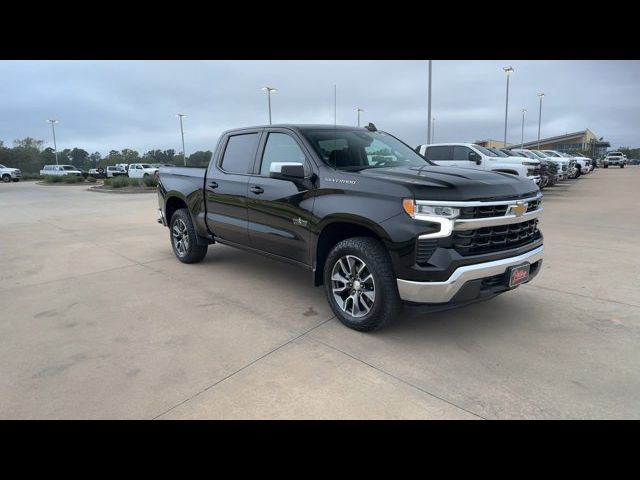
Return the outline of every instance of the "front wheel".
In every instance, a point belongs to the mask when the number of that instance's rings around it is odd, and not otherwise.
[[[11,178],[10,175],[5,175],[2,177],[2,181],[5,183],[7,183],[11,182]]]
[[[175,255],[182,263],[197,263],[203,260],[207,253],[208,245],[198,245],[197,240],[197,235],[190,215],[187,209],[183,208],[175,211],[171,218],[169,227],[171,243]]]
[[[396,280],[388,253],[378,240],[368,237],[354,237],[342,241],[335,245],[327,257],[324,267],[324,286],[328,301],[336,317],[349,328],[361,331],[372,331],[380,328],[389,323],[401,311],[402,303],[398,292]]]
[[[624,168],[624,164],[622,164],[621,163],[620,168]]]

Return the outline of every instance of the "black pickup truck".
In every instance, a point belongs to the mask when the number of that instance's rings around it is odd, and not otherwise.
[[[161,167],[159,178],[159,223],[169,227],[171,245],[177,258],[186,264],[202,261],[209,245],[219,242],[297,264],[313,272],[314,285],[324,285],[328,301],[339,320],[353,329],[368,331],[381,327],[396,316],[404,304],[429,304],[426,310],[465,304],[492,297],[533,279],[542,265],[543,237],[538,227],[542,196],[537,186],[530,180],[506,174],[463,168],[436,166],[394,136],[370,125],[364,128],[329,125],[272,125],[230,130],[222,134],[208,168]]]

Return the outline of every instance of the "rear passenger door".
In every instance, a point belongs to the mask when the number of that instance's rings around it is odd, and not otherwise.
[[[309,192],[313,187],[311,179],[313,171],[309,153],[294,133],[286,129],[277,129],[273,128],[265,131],[253,175],[250,179],[248,193],[248,228],[251,247],[310,266],[309,229],[311,221],[314,198]],[[269,178],[270,165],[275,162],[294,162],[303,163],[305,170],[305,179],[283,179]]]
[[[233,133],[224,139],[220,154],[216,151],[216,161],[210,164],[205,181],[206,222],[209,229],[216,237],[235,244],[248,245],[249,241],[247,227],[247,198],[248,182],[250,178],[262,132],[261,129]]]
[[[452,163],[452,146],[430,146],[426,148],[426,153],[425,155],[428,160],[430,160],[439,165],[446,166],[450,166]]]

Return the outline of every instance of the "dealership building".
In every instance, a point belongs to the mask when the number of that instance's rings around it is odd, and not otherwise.
[[[541,138],[539,144],[541,150],[554,150],[568,152],[578,152],[576,151],[588,152],[591,158],[598,158],[603,157],[610,145],[609,141],[603,141],[602,137],[598,138],[589,128],[585,130],[547,138]],[[475,142],[481,146],[501,148],[504,146],[504,141],[488,140],[484,140]],[[525,142],[522,148],[529,149],[538,149],[538,140],[529,142]],[[521,143],[511,144],[507,143],[507,147],[519,147]]]

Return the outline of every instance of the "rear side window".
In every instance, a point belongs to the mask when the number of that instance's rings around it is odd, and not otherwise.
[[[426,155],[426,159],[434,161],[440,161],[451,160],[451,146],[433,146],[427,148]]]
[[[221,168],[228,172],[245,174],[250,173],[250,169],[253,165],[259,138],[259,133],[251,133],[249,134],[242,134],[229,137],[221,164]]]

